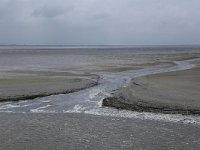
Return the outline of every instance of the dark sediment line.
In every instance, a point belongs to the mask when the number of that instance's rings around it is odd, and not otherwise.
[[[192,115],[200,115],[200,110],[196,109],[192,109],[186,108],[177,107],[161,106],[156,106],[156,103],[155,106],[149,105],[145,103],[143,105],[141,101],[139,102],[141,103],[134,102],[136,103],[132,104],[126,103],[126,100],[122,97],[107,97],[109,98],[105,98],[102,103],[102,106],[111,107],[118,109],[131,110],[131,111],[146,112],[164,113],[165,114],[175,114]]]
[[[37,94],[23,95],[19,95],[11,97],[4,98],[0,98],[0,102],[13,101],[29,100],[37,98],[49,96],[54,95],[62,94],[66,94],[80,91],[81,90],[82,90],[98,85],[98,82],[94,82],[96,83],[92,83],[88,85],[85,87],[84,87],[73,89],[64,90],[59,92],[46,92]]]

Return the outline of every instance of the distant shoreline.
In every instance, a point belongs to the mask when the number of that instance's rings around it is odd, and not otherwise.
[[[87,48],[112,48],[110,49],[115,48],[131,48],[129,49],[134,48],[132,49],[137,48],[156,48],[154,49],[159,48],[200,48],[200,45],[198,44],[191,44],[175,45],[67,45],[63,44],[59,45],[42,45],[38,44],[40,45],[35,44],[37,45],[21,44],[2,44],[1,43],[0,48],[5,47],[11,47],[18,48],[16,47],[25,48],[31,47],[40,48],[84,48],[82,49]]]

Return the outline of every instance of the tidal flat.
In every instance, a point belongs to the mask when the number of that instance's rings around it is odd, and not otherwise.
[[[200,99],[199,101],[200,93],[199,95],[200,87],[200,71],[199,67],[194,69],[190,69],[182,71],[178,71],[172,72],[162,73],[135,78],[131,80],[130,84],[126,87],[120,89],[112,95],[114,97],[106,98],[104,99],[103,104],[105,106],[109,106],[114,107],[120,109],[124,109],[136,111],[158,112],[165,113],[179,113],[187,115],[189,114],[200,115]]]
[[[52,95],[69,93],[77,91],[86,88],[97,85],[98,83],[98,76],[94,75],[78,74],[65,72],[47,71],[34,71],[24,70],[22,71],[12,71],[12,76],[8,77],[8,76],[0,78],[0,101],[12,101],[25,100]],[[22,73],[27,73],[22,75],[21,76]]]
[[[200,145],[200,136],[198,131],[200,126],[199,105],[199,86],[200,48],[185,47],[180,47],[134,48],[107,48],[103,47],[89,48],[53,48],[49,47],[45,48],[32,47],[0,48],[0,142],[0,149],[162,149],[191,149],[198,150]],[[108,105],[104,104],[106,100],[111,100],[112,104],[108,101]],[[128,109],[126,104],[135,109]]]
[[[15,113],[7,114],[9,113],[0,113],[0,149],[5,150],[17,150],[26,149],[33,150],[38,149],[49,150],[72,149],[72,150],[81,149],[85,150],[92,149],[98,149],[102,150],[106,149],[110,149],[114,150],[119,149],[126,149],[130,150],[135,149],[156,150],[154,149],[164,150],[168,149],[187,150],[199,150],[200,142],[200,126],[191,124],[175,123],[136,119],[131,119],[119,117],[110,117],[82,114],[78,114],[40,113],[23,114]]]

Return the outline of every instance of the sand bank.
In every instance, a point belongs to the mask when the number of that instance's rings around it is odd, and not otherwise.
[[[21,71],[16,71],[8,72],[6,73],[7,77],[0,77],[0,101],[7,101],[12,100],[10,101],[20,100],[31,99],[39,97],[47,96],[51,95],[68,93],[77,91],[86,88],[93,86],[97,84],[98,76],[90,74],[78,74],[69,72],[43,71],[32,71],[25,70]]]
[[[126,87],[120,89],[113,94],[113,97],[110,97],[103,100],[103,106],[108,106],[117,108],[121,109],[125,109],[137,111],[159,112],[166,113],[171,113],[194,114],[200,114],[200,68],[190,69],[191,70],[180,71],[150,75],[143,77],[132,79],[131,83]]]

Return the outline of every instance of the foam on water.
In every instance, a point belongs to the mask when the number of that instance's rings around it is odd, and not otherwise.
[[[49,107],[50,107],[52,106],[48,104],[48,105],[40,107],[35,109],[31,109],[30,111],[34,113],[37,113],[46,112],[45,109]],[[55,112],[53,111],[48,111],[51,112]]]
[[[7,109],[21,107],[19,105],[7,104],[6,105],[2,105],[0,108],[0,110],[3,110]]]
[[[108,108],[103,108],[101,109],[93,109],[85,111],[84,112],[84,113],[89,114],[108,116],[117,117],[129,118],[151,120],[156,120],[168,122],[178,122],[187,123],[185,124],[191,123],[200,125],[200,117],[190,116],[186,116],[179,114],[166,114],[156,113],[140,112],[124,110],[120,110]]]
[[[62,112],[65,113],[80,113],[85,112],[83,111],[87,108],[80,105],[75,105],[73,109],[65,111]]]

